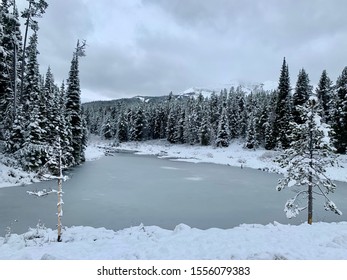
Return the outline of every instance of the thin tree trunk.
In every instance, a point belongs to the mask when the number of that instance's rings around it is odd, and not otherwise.
[[[312,184],[312,174],[310,174],[309,177],[308,194],[308,224],[312,224],[313,216],[313,201]]]
[[[21,74],[21,79],[20,94],[20,98],[23,98],[24,82],[24,77],[25,63],[25,59],[26,45],[28,32],[30,17],[30,11],[32,2],[30,0],[28,10],[28,14],[25,25],[26,25],[24,40],[23,50],[22,55]]]
[[[310,170],[309,174],[308,193],[308,224],[312,225],[313,215],[313,198],[312,171]],[[312,124],[314,120],[313,119],[313,109],[314,105],[312,103],[311,106],[311,115],[309,121],[309,146],[310,160],[310,164],[309,162],[310,167],[312,170],[313,162],[313,135],[312,128],[313,130]]]
[[[13,56],[14,64],[13,62],[14,74],[13,92],[13,100],[14,98],[13,105],[13,120],[17,119],[16,118],[17,104],[17,45],[18,44],[14,43],[14,52]]]
[[[57,205],[58,211],[58,224],[57,228],[58,232],[58,236],[57,241],[60,242],[62,241],[61,237],[62,233],[61,234],[62,226],[61,220],[62,214],[62,203],[63,205],[62,196],[62,165],[61,160],[62,154],[60,142],[60,136],[58,140],[59,154],[59,167],[58,165],[59,170],[58,187],[58,201]]]

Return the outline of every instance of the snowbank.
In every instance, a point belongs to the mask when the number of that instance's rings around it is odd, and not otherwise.
[[[96,160],[104,156],[105,154],[105,152],[99,147],[100,143],[98,142],[93,142],[88,145],[85,151],[85,157],[86,161],[91,161]]]
[[[245,225],[225,230],[213,228],[206,230],[201,230],[182,224],[178,225],[173,231],[164,229],[154,226],[138,226],[115,232],[104,228],[78,227],[67,228],[63,233],[63,243],[56,242],[57,232],[50,229],[37,228],[21,235],[12,234],[8,237],[0,237],[0,259],[76,259],[80,260],[89,259],[97,260],[118,259],[153,259],[157,260],[192,259],[211,259],[215,260],[222,259],[226,260],[233,259],[239,260],[248,259],[265,260],[284,259],[307,260],[317,260],[340,259],[347,260],[347,222],[333,223],[317,223],[312,225],[304,224],[297,226],[280,224],[276,223],[265,225]]]
[[[37,178],[35,173],[26,172],[21,169],[22,168],[16,167],[15,168],[15,164],[11,159],[7,158],[0,154],[0,188],[5,187],[23,185],[28,184],[39,181],[39,179]]]

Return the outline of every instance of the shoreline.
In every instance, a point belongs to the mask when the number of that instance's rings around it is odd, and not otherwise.
[[[86,161],[93,161],[105,156],[120,152],[125,153],[132,153],[138,155],[150,155],[164,159],[194,163],[210,163],[245,168],[250,168],[271,173],[282,174],[286,171],[281,168],[273,161],[280,153],[280,151],[266,150],[262,148],[251,150],[243,148],[242,143],[236,140],[232,142],[228,148],[218,148],[210,146],[202,146],[183,144],[171,144],[165,140],[153,140],[141,142],[128,142],[115,145],[113,141],[103,140],[93,136],[85,151],[86,157]],[[17,167],[10,167],[4,163],[11,161],[0,153],[0,188],[26,185],[42,181],[35,173],[30,172],[26,172]],[[340,155],[338,156],[341,167],[331,167],[327,168],[327,175],[333,180],[341,182],[347,182],[347,155]]]

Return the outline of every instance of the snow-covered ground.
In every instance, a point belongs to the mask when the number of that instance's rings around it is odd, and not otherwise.
[[[116,232],[102,228],[80,227],[82,226],[67,228],[63,233],[63,243],[56,242],[57,232],[50,229],[33,229],[22,235],[12,234],[9,238],[0,237],[0,259],[76,259],[80,260],[87,259],[101,260],[112,259],[153,259],[157,260],[166,259],[209,259],[217,260],[222,259],[227,260],[234,259],[239,260],[250,259],[257,260],[294,259],[317,260],[340,259],[347,260],[347,222],[339,223],[317,223],[312,225],[304,224],[297,226],[284,225],[276,223],[265,225],[245,225],[225,230],[214,228],[203,230],[195,229],[183,224],[177,225],[174,230],[167,230],[154,226],[138,226],[121,230]]]
[[[39,182],[39,180],[34,173],[26,172],[21,169],[22,168],[12,166],[16,164],[12,160],[4,156],[0,153],[0,188],[5,187],[21,185],[30,184],[30,183]]]
[[[340,259],[347,260],[347,222],[333,223],[316,223],[312,225],[303,224],[298,226],[279,224],[275,222],[268,225],[244,225],[226,230],[213,228],[206,230],[200,230],[181,224],[172,231],[153,226],[140,226],[124,229],[116,232],[102,228],[95,228],[79,226],[64,229],[62,243],[56,242],[57,230],[41,228],[35,228],[22,235],[8,234],[4,237],[0,237],[0,259],[176,259]],[[243,149],[240,143],[234,142],[227,148],[219,148],[183,145],[172,145],[164,141],[154,141],[135,143],[125,143],[115,148],[110,142],[93,139],[86,151],[86,160],[94,160],[104,156],[105,152],[113,148],[136,151],[140,154],[155,155],[160,157],[193,162],[206,162],[255,168],[273,172],[284,172],[273,161],[279,152],[260,149],[254,151]],[[3,156],[0,162],[0,187],[12,185],[24,184],[37,180],[32,175],[6,165],[6,160]],[[328,170],[329,176],[336,180],[346,181],[347,156],[340,156],[341,168],[334,167]]]

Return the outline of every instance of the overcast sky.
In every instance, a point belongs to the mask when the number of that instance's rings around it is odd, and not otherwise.
[[[49,4],[47,11],[39,21],[39,60],[42,73],[50,65],[57,82],[67,78],[73,51],[78,39],[86,39],[88,46],[86,52],[87,56],[80,59],[80,76],[83,102],[92,99],[114,99],[128,96],[143,95],[164,95],[171,91],[178,93],[194,86],[216,88],[226,87],[234,80],[258,82],[271,81],[277,82],[284,55],[288,62],[292,86],[294,87],[299,69],[304,68],[309,74],[312,84],[316,84],[324,68],[334,82],[347,64],[347,1],[341,0],[150,0],[46,0]],[[26,0],[19,0],[19,8],[26,5]]]

